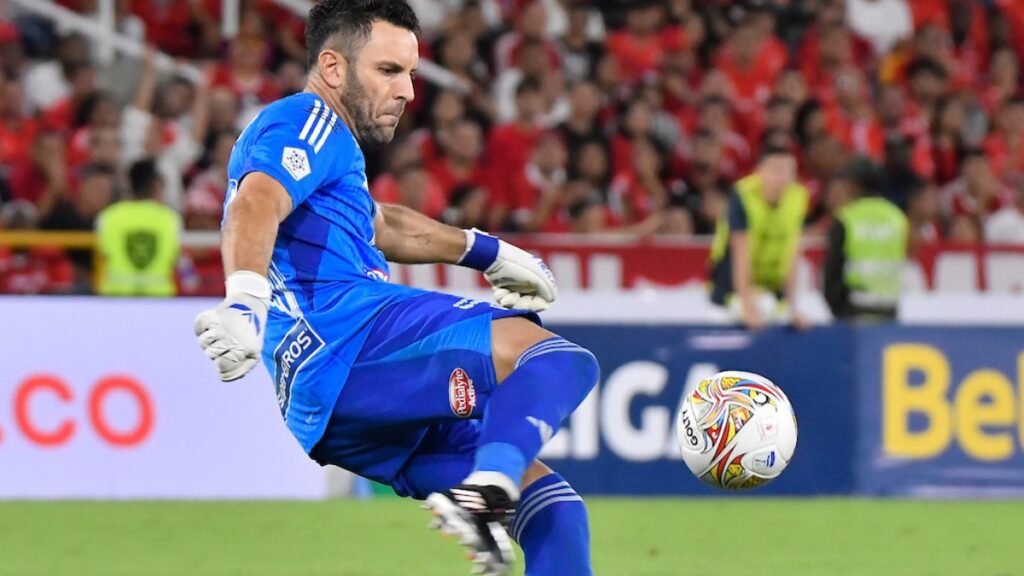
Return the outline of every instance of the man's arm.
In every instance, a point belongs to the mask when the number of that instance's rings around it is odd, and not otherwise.
[[[730,232],[730,248],[732,260],[733,285],[735,296],[739,301],[743,322],[748,328],[755,329],[764,327],[764,320],[761,316],[755,300],[755,294],[752,282],[752,269],[747,230]]]
[[[538,258],[521,249],[499,239],[476,230],[461,230],[442,224],[405,207],[385,204],[380,206],[375,221],[375,245],[392,262],[411,264],[440,262],[465,266],[481,271],[493,287],[496,301],[505,308],[518,308],[540,311],[545,309],[557,298],[557,287],[547,266]]]
[[[261,353],[271,293],[271,288],[267,275],[279,224],[292,210],[292,199],[283,186],[271,176],[261,172],[253,172],[245,177],[227,208],[227,216],[223,233],[222,252],[227,279],[225,300],[215,308],[200,313],[194,324],[194,330],[201,346],[209,358],[214,361],[223,381],[239,379],[257,364]]]
[[[222,241],[222,255],[226,277],[237,271],[251,271],[266,277],[279,225],[292,210],[292,200],[285,188],[271,176],[260,172],[253,172],[246,176],[241,183],[235,197],[228,206]]]
[[[467,238],[464,231],[441,223],[404,206],[389,204],[381,204],[374,221],[376,247],[382,252],[389,261],[406,264],[429,263],[439,262],[453,264],[458,263],[466,252]]]

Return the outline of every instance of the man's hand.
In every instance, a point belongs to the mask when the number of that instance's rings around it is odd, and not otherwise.
[[[497,302],[505,308],[525,309],[539,312],[547,309],[557,297],[557,286],[551,272],[542,260],[515,246],[499,240],[499,248],[496,262],[484,272],[487,281],[494,287],[494,295]]]
[[[542,260],[519,248],[496,238],[475,230],[466,230],[468,250],[459,263],[483,271],[488,282],[493,286],[496,302],[506,308],[525,309],[538,312],[547,309],[557,297],[557,286],[553,276]]]
[[[262,287],[246,292],[233,290],[233,276],[228,281],[228,296],[221,304],[214,308],[201,313],[195,318],[194,331],[201,347],[217,368],[223,381],[232,381],[240,378],[250,371],[259,361],[262,350],[267,317],[269,297],[269,285],[264,292]],[[251,272],[234,273],[237,274],[260,276]],[[265,284],[267,279],[259,277]],[[242,279],[252,281],[251,277]]]

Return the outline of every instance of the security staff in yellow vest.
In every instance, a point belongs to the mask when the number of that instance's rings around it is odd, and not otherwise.
[[[175,264],[180,250],[181,219],[178,213],[161,203],[163,183],[153,160],[141,160],[132,165],[129,171],[131,198],[111,205],[102,211],[97,218],[97,236],[98,248],[104,262],[98,290],[100,294],[116,296],[173,296],[176,292],[174,277]]]
[[[849,201],[837,210],[833,224],[828,233],[828,246],[824,270],[824,289],[826,301],[836,319],[866,319],[883,320],[895,318],[901,290],[902,269],[906,259],[908,232],[907,218],[900,209],[887,200],[876,196],[878,179],[876,169],[869,160],[857,160],[831,184],[835,194],[848,197]]]
[[[808,204],[808,190],[796,181],[796,159],[788,148],[768,146],[763,152],[755,172],[736,183],[725,214],[717,223],[711,255],[711,302],[725,308],[730,318],[738,318],[746,327],[755,329],[788,317],[797,328],[806,328],[809,324],[796,308],[795,264]]]

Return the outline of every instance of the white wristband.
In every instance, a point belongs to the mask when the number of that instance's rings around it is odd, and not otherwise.
[[[232,273],[226,280],[225,284],[226,288],[226,296],[230,296],[238,294],[246,294],[265,301],[269,300],[271,295],[271,288],[268,279],[261,274],[251,271],[241,270]]]

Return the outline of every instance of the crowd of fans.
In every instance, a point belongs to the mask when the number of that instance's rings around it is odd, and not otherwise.
[[[800,179],[813,193],[807,233],[823,233],[842,194],[837,177],[854,157],[867,157],[879,165],[878,191],[908,212],[914,242],[1024,242],[1024,108],[1020,64],[1024,56],[1024,2],[1014,0],[411,0],[423,20],[421,54],[453,72],[460,85],[446,88],[419,79],[396,141],[385,150],[366,150],[371,192],[381,201],[403,203],[454,225],[503,232],[559,232],[686,236],[712,233],[734,181],[750,172],[762,147],[789,146],[799,158]],[[235,136],[264,105],[304,87],[304,20],[268,0],[243,1],[238,36],[222,37],[220,0],[118,0],[116,29],[153,47],[142,63],[122,59],[100,66],[95,43],[0,2],[0,226],[6,229],[89,230],[99,210],[124,194],[129,166],[139,159],[153,159],[164,180],[164,202],[181,212],[187,230],[217,230],[226,186],[226,165]],[[70,291],[88,285],[89,261],[52,250],[21,251],[0,247],[0,292]],[[192,63],[203,71],[199,82],[156,72],[153,49]],[[199,253],[191,282],[217,284],[215,256]],[[59,4],[88,15],[98,8],[91,0],[60,0]]]

